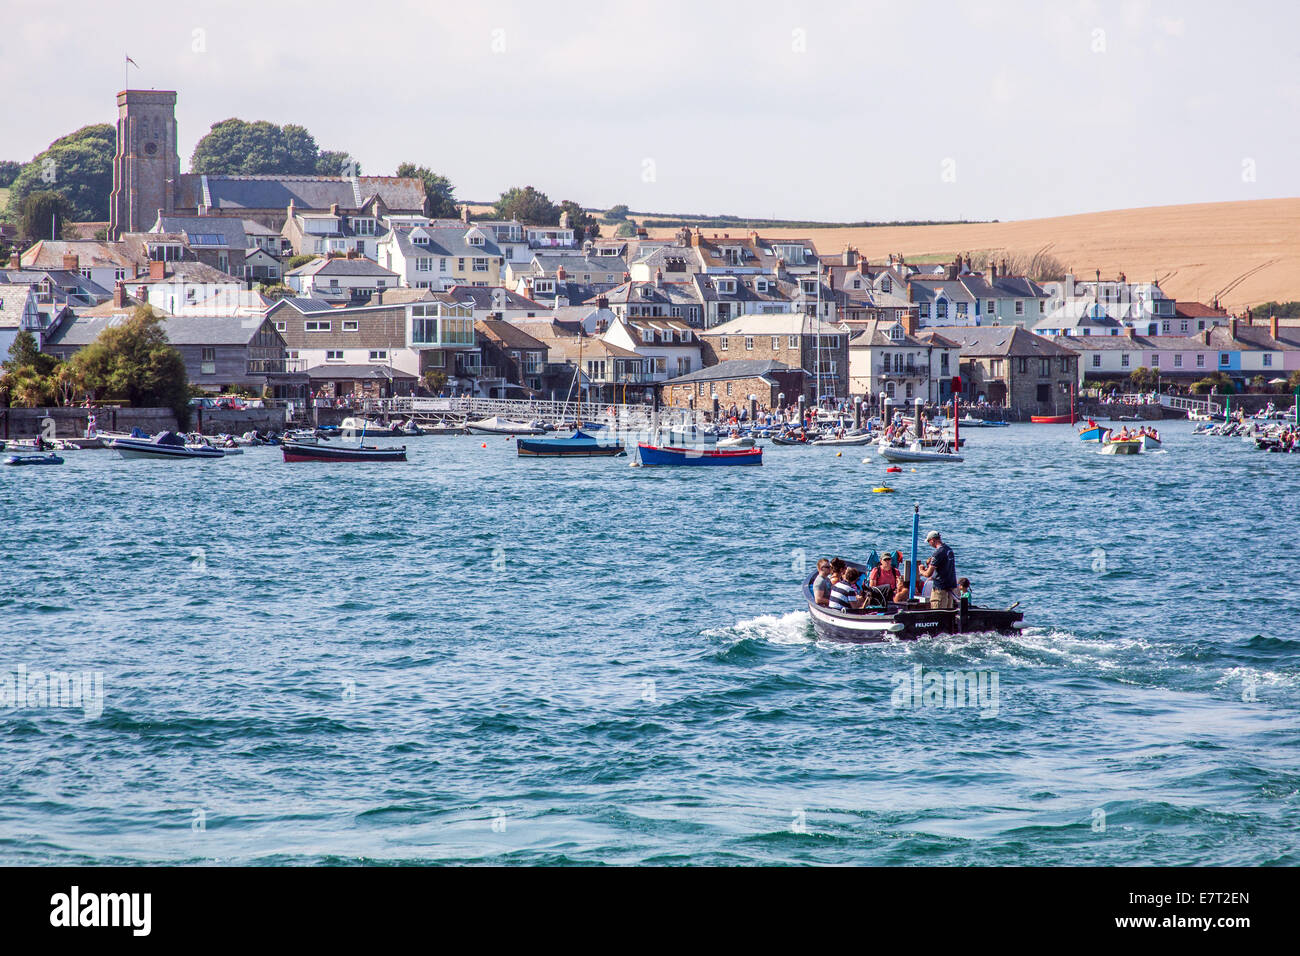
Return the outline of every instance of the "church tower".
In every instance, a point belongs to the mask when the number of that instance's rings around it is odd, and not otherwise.
[[[122,233],[146,231],[154,225],[160,208],[167,214],[174,212],[180,165],[177,150],[177,135],[175,115],[176,91],[126,90],[117,94],[118,115],[113,189],[110,198],[109,238],[118,239]]]

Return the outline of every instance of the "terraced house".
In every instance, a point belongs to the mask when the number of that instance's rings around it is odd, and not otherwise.
[[[771,360],[805,371],[805,391],[810,401],[819,396],[841,398],[848,395],[848,333],[835,325],[818,322],[815,317],[799,312],[783,314],[756,314],[746,315],[697,333],[702,345],[702,357],[706,366],[737,360]]]
[[[504,257],[490,230],[473,226],[440,227],[417,226],[410,228],[393,228],[377,242],[377,261],[385,268],[398,274],[403,284],[412,287],[444,291],[456,285],[483,286],[498,286],[502,284]]]

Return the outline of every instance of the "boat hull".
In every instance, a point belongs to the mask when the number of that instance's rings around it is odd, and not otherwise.
[[[575,442],[570,439],[538,439],[516,438],[517,452],[520,457],[550,457],[573,458],[596,457],[612,457],[627,454],[620,444],[601,443],[595,441]]]
[[[1079,433],[1079,440],[1083,442],[1101,442],[1104,438],[1111,430],[1100,426],[1087,429]]]
[[[324,444],[301,444],[286,442],[281,446],[285,462],[403,462],[407,460],[405,446],[386,448],[367,446],[356,447]]]
[[[963,456],[953,454],[923,450],[913,450],[909,448],[898,448],[891,446],[880,446],[878,453],[888,461],[898,463],[964,462]]]
[[[841,447],[853,447],[871,444],[874,439],[868,435],[864,435],[846,438],[834,439],[818,439],[810,444],[818,446]]]
[[[762,449],[718,449],[676,448],[643,444],[638,444],[638,452],[642,466],[737,466],[762,464]]]
[[[57,465],[64,463],[64,458],[54,454],[45,455],[11,455],[5,458],[3,464],[11,466]]]
[[[1071,424],[1074,420],[1072,415],[1067,414],[1065,415],[1043,416],[1031,416],[1030,423],[1047,424]]]
[[[1105,443],[1101,449],[1101,453],[1112,455],[1133,455],[1138,454],[1142,451],[1143,445],[1142,440],[1128,440],[1126,441],[1113,441]]]

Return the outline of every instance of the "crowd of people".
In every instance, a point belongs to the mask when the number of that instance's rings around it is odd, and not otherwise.
[[[917,582],[921,585],[914,594],[901,569],[902,552],[885,551],[879,555],[878,561],[865,576],[860,568],[839,558],[821,558],[818,562],[818,572],[812,587],[814,601],[819,605],[842,611],[854,611],[872,607],[886,608],[892,605],[908,605],[916,601],[926,601],[931,609],[948,610],[955,608],[960,600],[971,598],[969,579],[956,577],[954,553],[937,531],[931,531],[924,540],[934,549],[929,558],[917,568]]]

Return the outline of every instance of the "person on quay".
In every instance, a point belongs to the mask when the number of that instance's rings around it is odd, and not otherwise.
[[[944,543],[939,531],[930,531],[924,540],[934,549],[930,558],[920,569],[921,574],[931,582],[930,605],[932,609],[951,609],[955,607],[955,592],[957,585],[955,569],[955,556],[951,548]]]

